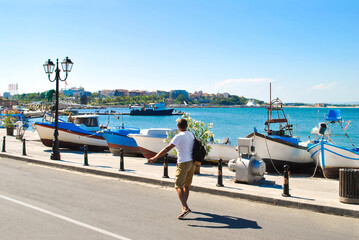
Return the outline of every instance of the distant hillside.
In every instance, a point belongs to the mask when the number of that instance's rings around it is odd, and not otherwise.
[[[359,105],[359,102],[331,102],[328,104],[337,104],[346,105],[344,104],[349,105]]]

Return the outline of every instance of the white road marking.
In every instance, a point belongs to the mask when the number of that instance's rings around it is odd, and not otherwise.
[[[0,198],[4,199],[17,204],[36,210],[41,212],[58,218],[69,222],[75,224],[89,229],[103,234],[106,235],[113,237],[117,239],[125,240],[129,240],[131,239],[115,234],[110,232],[93,226],[87,224],[64,216],[59,214],[54,213],[44,209],[37,207],[21,201],[17,200],[11,198],[0,194]]]

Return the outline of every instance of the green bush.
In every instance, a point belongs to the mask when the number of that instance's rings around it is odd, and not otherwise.
[[[205,124],[204,122],[200,121],[195,121],[197,120],[191,118],[190,115],[185,113],[182,117],[187,120],[188,124],[188,128],[187,130],[191,132],[195,135],[198,140],[200,140],[203,145],[206,149],[206,154],[207,156],[211,149],[211,146],[207,144],[214,140],[214,134],[210,131],[211,127],[212,129],[213,123]],[[174,132],[169,132],[167,137],[166,142],[170,142],[174,136],[178,133],[178,130]],[[176,154],[177,154],[175,150],[174,152]],[[179,120],[178,118],[177,121]]]

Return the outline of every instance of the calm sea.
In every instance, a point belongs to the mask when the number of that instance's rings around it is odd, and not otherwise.
[[[233,146],[237,144],[236,138],[244,137],[254,131],[254,126],[259,132],[264,133],[264,123],[267,119],[267,110],[263,108],[178,108],[175,110],[189,113],[193,119],[202,121],[206,123],[213,123],[212,131],[216,139],[221,140],[228,136]],[[302,141],[306,141],[311,136],[310,131],[320,122],[324,122],[325,116],[330,109],[326,108],[285,108],[285,112],[290,121],[295,127],[294,135],[299,136]],[[181,116],[136,116],[122,115],[120,119],[116,119],[112,116],[101,115],[100,119],[102,125],[106,125],[109,120],[109,126],[121,125],[122,121],[128,127],[136,127],[141,129],[150,128],[171,128],[176,129],[176,119]],[[343,120],[352,121],[347,129],[347,133],[356,147],[359,148],[359,108],[341,108]],[[343,146],[352,147],[351,143],[337,124],[331,131],[340,136],[333,136],[333,142]],[[122,108],[109,108],[99,110],[102,112],[113,110],[117,113],[128,113],[130,109]],[[78,110],[82,112],[94,112],[94,110]]]

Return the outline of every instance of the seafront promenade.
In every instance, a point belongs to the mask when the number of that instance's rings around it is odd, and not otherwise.
[[[283,197],[282,192],[283,177],[276,174],[265,174],[265,180],[258,184],[252,185],[235,183],[233,180],[235,173],[228,170],[227,166],[223,166],[223,187],[216,187],[218,170],[217,166],[202,166],[200,174],[194,177],[192,189],[195,191],[235,198],[247,199],[247,200],[318,212],[359,218],[359,205],[341,203],[339,200],[339,181],[337,180],[306,176],[294,175],[290,177],[289,184],[291,197]],[[120,157],[114,156],[109,152],[89,152],[88,157],[89,166],[84,166],[84,157],[83,152],[61,149],[61,161],[50,160],[51,148],[45,147],[41,142],[38,136],[37,132],[27,131],[24,136],[26,140],[26,156],[23,155],[23,143],[14,136],[6,136],[6,130],[0,128],[1,141],[5,135],[6,137],[5,152],[0,152],[0,157],[10,158],[16,160],[26,161],[30,164],[36,164],[43,165],[54,168],[80,172],[84,174],[93,174],[111,177],[129,181],[158,185],[168,188],[173,187],[175,171],[175,164],[169,164],[168,172],[169,178],[163,178],[163,165],[159,163],[152,165],[148,164],[146,158],[134,157],[124,157],[124,164],[125,171],[119,171],[120,163]]]

